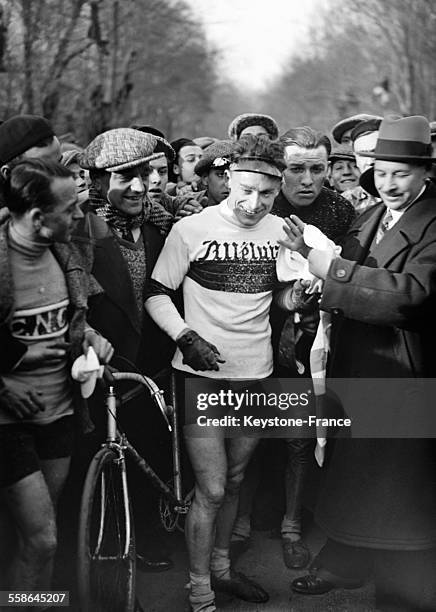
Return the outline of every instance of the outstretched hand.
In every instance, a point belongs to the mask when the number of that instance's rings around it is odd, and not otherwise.
[[[285,224],[283,228],[286,234],[287,238],[283,240],[278,240],[279,244],[292,251],[299,252],[303,257],[307,258],[310,248],[305,244],[303,236],[305,224],[295,215],[291,215],[290,217],[284,219]]]

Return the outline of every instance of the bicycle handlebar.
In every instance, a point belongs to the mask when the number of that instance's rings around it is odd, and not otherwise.
[[[120,372],[110,366],[105,366],[103,376],[107,384],[112,385],[114,381],[125,380],[129,380],[134,381],[148,388],[151,396],[157,404],[171,432],[172,428],[168,418],[170,412],[166,403],[163,393],[152,379],[142,374],[130,372]],[[137,394],[135,390],[132,392],[128,392],[121,398],[121,402],[131,399]]]

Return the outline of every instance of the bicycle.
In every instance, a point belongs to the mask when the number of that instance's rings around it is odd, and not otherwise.
[[[152,483],[161,493],[160,514],[165,528],[170,532],[177,527],[179,516],[187,513],[193,492],[183,498],[180,464],[180,452],[174,378],[172,376],[171,395],[172,405],[167,405],[163,393],[152,379],[138,373],[118,372],[106,367],[104,371],[104,378],[108,388],[106,399],[107,433],[106,440],[91,461],[85,481],[81,504],[78,538],[78,591],[80,612],[133,612],[135,605],[135,580],[136,568],[135,535],[128,489],[126,457],[130,457]],[[173,469],[173,488],[164,482],[117,428],[117,410],[119,406],[134,398],[143,387],[148,388],[152,398],[159,408],[171,432]],[[116,382],[126,380],[134,381],[140,384],[117,399],[115,391]]]

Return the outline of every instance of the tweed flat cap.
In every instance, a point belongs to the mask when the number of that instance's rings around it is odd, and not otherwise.
[[[382,119],[382,117],[377,116],[370,114],[362,113],[352,116],[348,117],[340,121],[333,126],[332,131],[332,136],[336,142],[340,143],[343,135],[348,130],[352,129],[360,123],[360,122],[365,121],[372,119]]]
[[[175,161],[176,154],[173,148],[169,142],[165,138],[155,135],[156,144],[154,152],[157,153],[164,153],[170,163]]]
[[[353,151],[349,145],[338,145],[334,147],[329,156],[329,161],[332,162],[339,160],[346,160],[355,161],[355,155]]]
[[[25,152],[43,140],[54,136],[54,132],[52,127],[48,120],[41,116],[24,114],[14,116],[3,122],[0,126],[0,164],[4,164],[12,160]]]
[[[97,170],[104,170],[108,172],[115,172],[124,170],[135,167],[141,164],[165,156],[162,152],[154,152],[156,147],[156,138],[150,134],[129,128],[118,128],[104,132],[97,136],[86,148],[79,158],[79,163],[82,168]]]
[[[278,138],[278,127],[276,122],[272,117],[262,114],[246,113],[235,117],[228,127],[228,137],[233,140],[238,140],[242,131],[248,127],[258,125],[263,126],[268,133],[271,139],[274,140]]]
[[[165,134],[160,130],[159,129],[154,127],[154,126],[139,124],[133,124],[129,126],[130,128],[134,129],[157,136],[162,137],[160,138],[165,138]]]
[[[204,149],[203,156],[196,165],[194,170],[197,175],[200,176],[207,174],[212,167],[221,168],[230,166],[231,160],[231,156],[235,145],[234,141],[226,140],[222,140],[213,143]]]

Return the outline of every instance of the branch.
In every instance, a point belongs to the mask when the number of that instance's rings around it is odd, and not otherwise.
[[[65,58],[66,51],[69,44],[70,40],[83,6],[86,0],[75,0],[70,21],[65,30],[63,35],[60,39],[57,51],[47,73],[47,77],[42,84],[41,88],[43,91],[48,88],[50,83],[56,82],[62,74],[62,70],[66,67]]]

